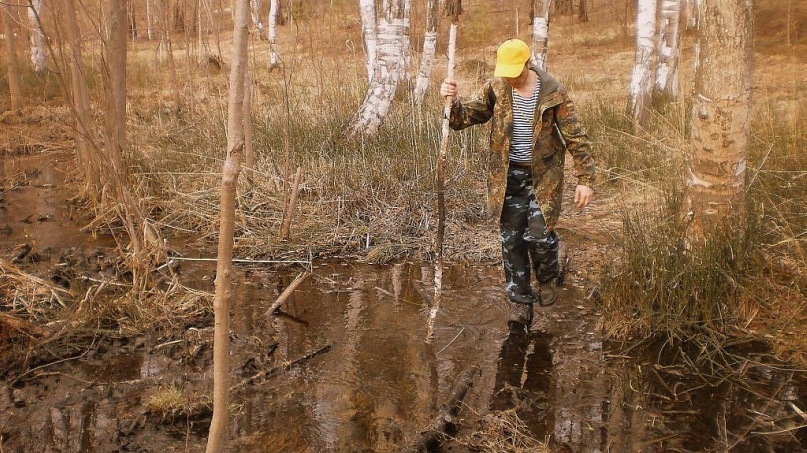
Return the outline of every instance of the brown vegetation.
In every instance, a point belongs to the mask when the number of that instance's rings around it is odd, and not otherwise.
[[[800,331],[807,319],[805,240],[807,203],[807,138],[803,129],[807,94],[807,5],[797,1],[779,0],[757,4],[755,86],[748,212],[754,228],[734,246],[705,257],[687,257],[670,227],[680,195],[679,182],[688,142],[689,95],[692,86],[693,32],[685,32],[682,44],[682,99],[657,108],[648,130],[635,135],[623,111],[633,55],[632,11],[618,4],[595,2],[588,12],[589,21],[581,24],[575,16],[557,15],[550,27],[548,69],[566,84],[589,124],[600,164],[596,201],[587,211],[575,211],[568,202],[558,230],[570,246],[575,276],[601,296],[604,332],[621,339],[649,336],[664,331],[679,333],[695,325],[726,322],[719,338],[759,337],[768,339],[781,358],[807,365],[807,345]],[[408,257],[431,260],[437,222],[435,178],[442,101],[432,89],[421,109],[412,105],[402,87],[378,137],[347,140],[341,130],[361,100],[366,85],[359,27],[351,2],[300,2],[293,27],[281,27],[277,46],[283,63],[281,70],[268,68],[269,45],[253,34],[250,46],[255,159],[250,180],[239,180],[235,226],[235,258],[283,261],[335,257],[381,263]],[[221,54],[191,55],[186,34],[173,34],[175,68],[156,58],[155,42],[140,38],[129,43],[127,159],[143,209],[173,255],[212,257],[218,237],[219,189],[226,139],[228,24],[221,24]],[[127,270],[106,273],[106,281],[77,285],[68,292],[21,266],[0,260],[0,347],[0,373],[22,377],[31,366],[81,351],[75,346],[101,329],[114,336],[172,325],[210,312],[212,296],[180,286],[167,263],[153,271],[158,290],[136,298],[119,290]],[[446,223],[444,258],[456,262],[498,262],[500,250],[495,226],[483,221],[486,131],[481,129],[452,134],[446,169]],[[1,116],[0,149],[6,155],[33,150],[71,152],[72,120],[60,97],[58,78],[23,71],[22,90],[28,105]],[[467,1],[460,23],[457,56],[461,96],[470,92],[491,68],[494,45],[507,37],[529,35],[525,7],[517,18],[510,1]],[[128,254],[121,223],[111,209],[74,200],[75,206],[94,214],[86,229],[99,233],[115,231],[120,255]],[[279,237],[296,167],[303,169],[288,235]],[[518,433],[518,422],[502,414],[481,428],[482,432]],[[97,97],[100,69],[89,64],[85,77]],[[522,439],[507,451],[526,451],[536,445],[533,439]],[[0,105],[5,111],[12,105],[7,88],[0,91]],[[444,76],[444,64],[436,64],[432,87]],[[415,11],[412,30],[419,30],[424,11]],[[445,27],[441,27],[438,49],[445,49]],[[0,183],[4,192],[17,183],[9,178]],[[94,121],[101,125],[105,113],[96,110]],[[43,344],[69,344],[42,349]],[[421,38],[414,33],[414,49]]]

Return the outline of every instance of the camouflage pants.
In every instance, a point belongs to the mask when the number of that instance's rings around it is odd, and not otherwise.
[[[531,291],[531,266],[534,270],[538,283],[547,283],[557,277],[559,272],[558,253],[558,239],[555,231],[547,232],[544,218],[539,205],[534,198],[532,177],[529,169],[516,166],[509,166],[504,205],[500,221],[500,232],[505,280],[505,289],[508,295],[516,293],[524,294]]]

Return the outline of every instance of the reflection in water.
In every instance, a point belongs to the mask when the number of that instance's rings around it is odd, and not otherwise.
[[[535,326],[528,331],[523,325],[510,323],[508,336],[502,344],[496,374],[495,389],[490,408],[495,411],[512,410],[528,431],[528,436],[540,441],[547,440],[553,452],[603,452],[601,431],[603,416],[602,401],[607,397],[598,377],[597,359],[599,350],[583,347],[585,338],[579,335],[569,335],[568,331],[560,334],[556,322],[552,333]],[[577,332],[582,323],[573,321],[571,331]]]
[[[301,288],[302,294],[311,290],[328,310],[307,310],[297,315],[308,323],[307,328],[301,325],[287,326],[292,342],[299,343],[301,334],[308,345],[330,340],[335,348],[321,360],[315,375],[304,377],[306,383],[303,396],[305,411],[297,422],[308,427],[307,443],[313,450],[326,452],[363,451],[373,452],[396,451],[407,442],[405,436],[414,431],[421,418],[431,415],[436,386],[433,353],[426,349],[422,339],[412,336],[411,321],[419,316],[418,306],[412,303],[417,296],[404,266],[390,266],[389,272],[355,273],[342,283],[326,292],[316,287]],[[341,322],[335,323],[339,318],[336,310],[342,310]]]
[[[350,293],[345,313],[345,334],[341,348],[340,361],[334,372],[336,378],[321,382],[315,389],[318,397],[314,407],[314,416],[317,422],[319,434],[323,443],[324,451],[338,451],[346,444],[350,444],[355,432],[360,430],[352,428],[353,423],[361,425],[361,389],[357,388],[359,380],[357,374],[359,368],[357,363],[360,343],[363,337],[363,330],[360,329],[367,296],[364,283],[356,280]]]
[[[496,375],[494,393],[490,409],[502,411],[512,409],[531,431],[532,437],[539,439],[546,438],[548,421],[548,393],[551,388],[552,357],[549,348],[551,337],[548,333],[540,331],[527,331],[522,324],[510,323],[508,336],[502,344]]]
[[[670,451],[805,452],[805,418],[807,383],[802,374],[770,361],[762,349],[735,351],[725,380],[708,380],[692,367],[681,365],[684,351],[650,351],[641,359],[617,363],[603,359],[594,312],[579,307],[586,303],[577,289],[567,284],[558,305],[538,311],[531,331],[506,326],[508,303],[501,292],[499,267],[449,267],[444,274],[443,302],[437,318],[433,350],[425,344],[428,293],[433,281],[431,265],[362,266],[337,263],[318,266],[283,307],[284,315],[271,317],[264,312],[300,270],[279,275],[265,270],[247,270],[236,278],[232,331],[232,370],[234,382],[292,361],[330,344],[330,351],[266,379],[258,380],[234,394],[230,452],[399,452],[411,447],[438,412],[458,374],[475,364],[480,368],[458,418],[458,437],[479,429],[473,422],[497,411],[514,411],[536,440],[549,439],[552,452],[663,452]],[[210,393],[210,360],[180,361],[187,354],[163,355],[169,347],[99,357],[92,367],[87,360],[52,365],[52,374],[36,386],[0,389],[1,450],[8,452],[39,451],[44,446],[52,451],[108,451],[204,451],[208,420],[155,421],[144,410],[144,403],[163,386],[171,385],[197,396]],[[711,362],[689,359],[704,368]]]

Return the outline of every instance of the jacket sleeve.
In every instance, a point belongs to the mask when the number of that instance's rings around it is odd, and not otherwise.
[[[458,99],[454,101],[451,107],[451,112],[449,120],[449,126],[454,130],[461,130],[474,125],[487,122],[493,115],[495,103],[495,97],[490,81],[487,81],[484,85],[477,90],[471,97],[462,102]]]
[[[573,158],[576,176],[578,177],[578,183],[582,185],[593,186],[595,174],[595,163],[589,139],[585,128],[574,104],[569,97],[565,90],[561,89],[560,91],[564,101],[555,109],[555,120],[562,137],[566,144],[566,148]]]

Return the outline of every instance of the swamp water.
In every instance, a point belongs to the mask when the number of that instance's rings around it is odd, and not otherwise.
[[[473,366],[480,367],[454,421],[457,440],[444,442],[444,451],[477,451],[495,436],[512,436],[495,425],[501,415],[521,422],[521,435],[549,441],[553,451],[592,452],[669,451],[803,452],[806,420],[798,412],[806,406],[804,375],[765,363],[764,354],[746,356],[744,380],[707,385],[680,366],[614,358],[613,353],[604,350],[596,332],[597,317],[579,288],[567,284],[557,305],[541,311],[530,331],[506,325],[507,304],[502,301],[498,268],[456,266],[445,269],[442,305],[431,346],[425,343],[427,294],[432,281],[430,265],[408,264],[386,266],[330,263],[315,265],[312,274],[272,318],[265,313],[277,291],[290,283],[295,273],[280,275],[260,269],[239,269],[232,319],[232,394],[230,451],[379,452],[412,450],[425,427],[438,415],[458,375]],[[204,451],[210,411],[185,409],[159,416],[147,408],[172,390],[183,399],[205,400],[211,389],[210,326],[188,326],[184,339],[155,344],[142,337],[101,347],[77,359],[49,366],[12,386],[2,386],[0,421],[3,452],[58,451]]]
[[[772,361],[762,345],[740,345],[724,363],[733,371],[716,380],[714,365],[703,361],[685,367],[685,348],[668,344],[629,353],[603,344],[599,334],[600,317],[586,289],[578,286],[572,273],[555,306],[538,310],[531,330],[508,325],[499,266],[446,266],[441,305],[432,344],[424,342],[433,274],[432,263],[405,263],[381,266],[344,262],[316,262],[311,275],[273,317],[266,310],[302,269],[273,270],[268,266],[236,266],[231,341],[231,410],[228,452],[392,452],[413,450],[423,431],[441,412],[458,376],[473,369],[472,384],[452,420],[455,437],[443,442],[442,451],[535,451],[534,440],[549,441],[551,451],[584,452],[652,452],[675,451],[799,452],[807,449],[807,386],[804,374]],[[20,379],[0,381],[0,452],[203,452],[210,420],[209,396],[212,392],[212,315],[162,335],[110,340],[100,336],[80,354],[36,368]],[[110,247],[115,245],[93,240],[72,227],[58,188],[62,175],[37,162],[29,168],[10,158],[3,161],[6,183],[0,202],[0,247],[4,257],[27,241],[41,250],[51,247]],[[214,263],[182,262],[179,272],[185,284],[212,293]]]

